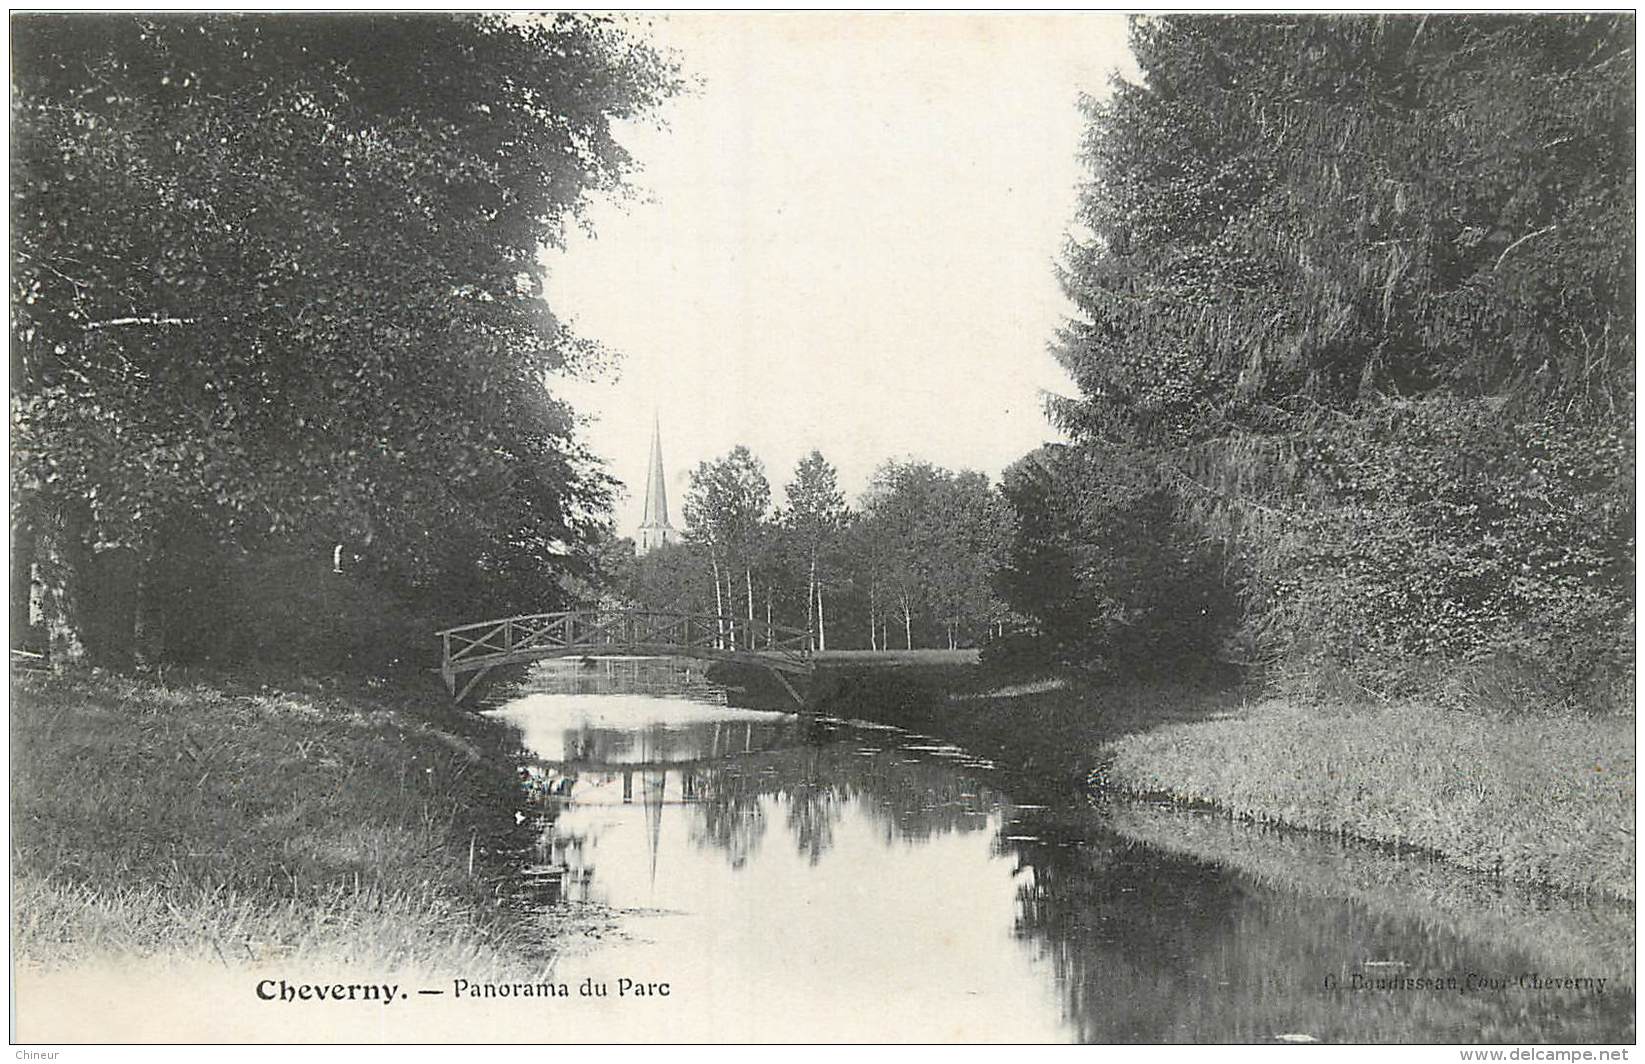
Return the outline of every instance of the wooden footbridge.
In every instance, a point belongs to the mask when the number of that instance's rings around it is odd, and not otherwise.
[[[517,616],[450,628],[437,633],[442,641],[441,675],[454,699],[460,703],[490,670],[499,666],[551,658],[614,655],[676,656],[750,664],[768,669],[798,703],[804,701],[787,676],[811,674],[814,664],[808,630],[729,616],[630,609],[589,609]],[[469,675],[459,688],[460,678]]]

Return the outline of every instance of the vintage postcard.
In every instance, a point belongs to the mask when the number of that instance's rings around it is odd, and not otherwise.
[[[10,1034],[20,1060],[107,1045],[998,1043],[1435,1046],[1446,1061],[1553,1044],[1620,1061],[1636,1038],[1635,483],[1636,26],[1634,13],[107,12],[10,14]]]

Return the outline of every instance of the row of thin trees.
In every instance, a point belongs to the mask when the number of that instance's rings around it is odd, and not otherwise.
[[[812,650],[976,646],[1006,625],[1006,610],[993,591],[993,580],[1006,554],[1012,521],[1005,501],[982,473],[950,471],[921,461],[883,463],[855,507],[848,506],[833,466],[816,450],[800,461],[776,505],[762,461],[741,445],[721,458],[697,466],[684,504],[686,539],[635,559],[627,540],[613,543],[606,560],[609,594],[625,604],[745,618],[748,626],[724,634],[735,645],[774,640],[771,625],[804,628]]]

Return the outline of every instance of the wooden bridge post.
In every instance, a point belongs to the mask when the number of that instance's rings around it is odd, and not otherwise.
[[[804,709],[806,702],[780,670],[768,667],[767,671],[776,678],[797,705]]]
[[[451,634],[442,632],[442,650],[441,673],[449,694],[455,696],[456,690],[455,672],[451,668]]]
[[[491,667],[485,667],[475,671],[473,675],[464,686],[460,693],[454,693],[454,700],[460,703],[484,678],[491,671]]]

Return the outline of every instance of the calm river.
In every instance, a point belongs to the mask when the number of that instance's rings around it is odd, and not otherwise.
[[[1275,839],[1210,818],[1132,807],[1094,808],[1076,792],[1030,804],[1005,771],[940,741],[877,725],[737,708],[678,662],[599,662],[542,667],[496,712],[520,727],[529,753],[532,793],[521,809],[539,828],[537,861],[563,872],[554,905],[614,910],[615,930],[561,955],[555,979],[606,984],[609,1001],[555,1012],[554,1040],[963,1040],[1152,1042],[1399,1041],[1632,1041],[1632,914],[1451,884],[1449,872],[1315,840]],[[619,992],[620,981],[668,985],[668,999]]]

